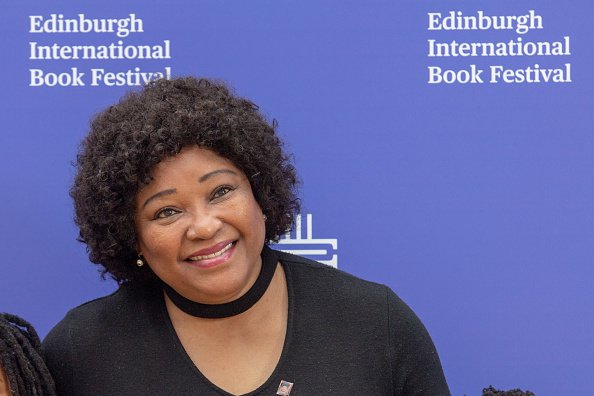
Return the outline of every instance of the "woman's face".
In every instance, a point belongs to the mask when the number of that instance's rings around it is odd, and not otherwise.
[[[11,394],[10,391],[8,379],[6,374],[1,364],[0,367],[0,396],[8,396]]]
[[[263,214],[253,195],[249,181],[244,173],[226,159],[210,151],[193,145],[182,150],[180,154],[164,160],[155,167],[151,183],[141,189],[136,198],[135,226],[137,234],[138,250],[158,277],[185,297],[201,303],[216,304],[231,301],[243,295],[253,284],[259,273],[261,265],[260,255],[264,244],[265,228]]]

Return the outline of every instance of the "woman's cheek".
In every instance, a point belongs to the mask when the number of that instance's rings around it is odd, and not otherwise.
[[[171,253],[170,251],[178,245],[175,241],[179,236],[180,231],[176,227],[168,226],[157,226],[146,229],[141,236],[141,247],[145,256],[150,255],[157,256],[165,254],[166,255]]]

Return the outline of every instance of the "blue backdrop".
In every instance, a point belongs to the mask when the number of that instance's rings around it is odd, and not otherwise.
[[[435,340],[453,395],[477,395],[490,383],[503,390],[518,387],[543,395],[594,394],[594,290],[592,286],[594,249],[594,149],[592,99],[594,91],[593,12],[591,0],[575,0],[570,4],[541,0],[462,2],[450,0],[406,1],[175,1],[39,1],[3,2],[0,23],[3,82],[0,112],[2,125],[0,150],[3,220],[0,224],[0,309],[27,317],[44,335],[70,308],[115,289],[113,281],[101,281],[76,238],[68,192],[74,172],[71,164],[92,115],[117,100],[130,86],[91,85],[91,70],[161,72],[169,68],[173,75],[197,75],[224,79],[258,104],[269,117],[279,120],[279,131],[293,154],[303,183],[300,191],[304,204],[301,228],[279,247],[304,252],[361,277],[390,285],[418,313]],[[525,42],[556,42],[568,37],[570,46],[563,55],[428,57],[428,40],[488,43],[516,41],[519,36]],[[31,59],[33,42],[43,46],[108,45],[122,40],[122,45],[163,45],[168,39],[171,57],[164,59]],[[476,15],[479,10],[488,15],[526,15],[531,9],[542,18],[542,28],[520,34],[514,30],[429,30],[429,13]],[[115,33],[34,33],[31,15],[46,21],[53,14],[71,18],[127,18],[131,14],[142,20],[142,31],[120,37]],[[567,70],[563,82],[518,83],[488,82],[491,65],[512,70],[532,68]],[[429,66],[461,71],[472,67],[485,70],[483,84],[429,84]],[[85,72],[86,86],[31,86],[32,68],[47,74],[73,71]]]

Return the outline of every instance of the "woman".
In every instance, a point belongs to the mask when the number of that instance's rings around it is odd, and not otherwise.
[[[131,94],[96,117],[78,155],[78,171],[72,191],[81,240],[87,244],[90,258],[121,285],[118,292],[73,309],[44,340],[45,355],[61,395],[212,395],[320,395],[335,392],[351,395],[436,395],[449,394],[434,346],[421,323],[403,302],[385,286],[369,283],[323,265],[269,249],[265,242],[278,239],[290,226],[299,204],[295,196],[296,174],[275,132],[251,102],[233,95],[222,83],[188,78],[155,81],[140,92]]]
[[[51,396],[56,394],[53,380],[40,354],[40,340],[34,328],[26,321],[18,316],[2,312],[0,316],[0,396],[37,396]]]

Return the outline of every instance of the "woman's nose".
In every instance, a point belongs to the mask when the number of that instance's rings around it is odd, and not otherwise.
[[[218,232],[222,226],[222,222],[220,218],[215,214],[206,212],[206,213],[197,214],[192,216],[192,220],[188,227],[187,232],[187,239],[201,239],[205,240],[212,239]]]

